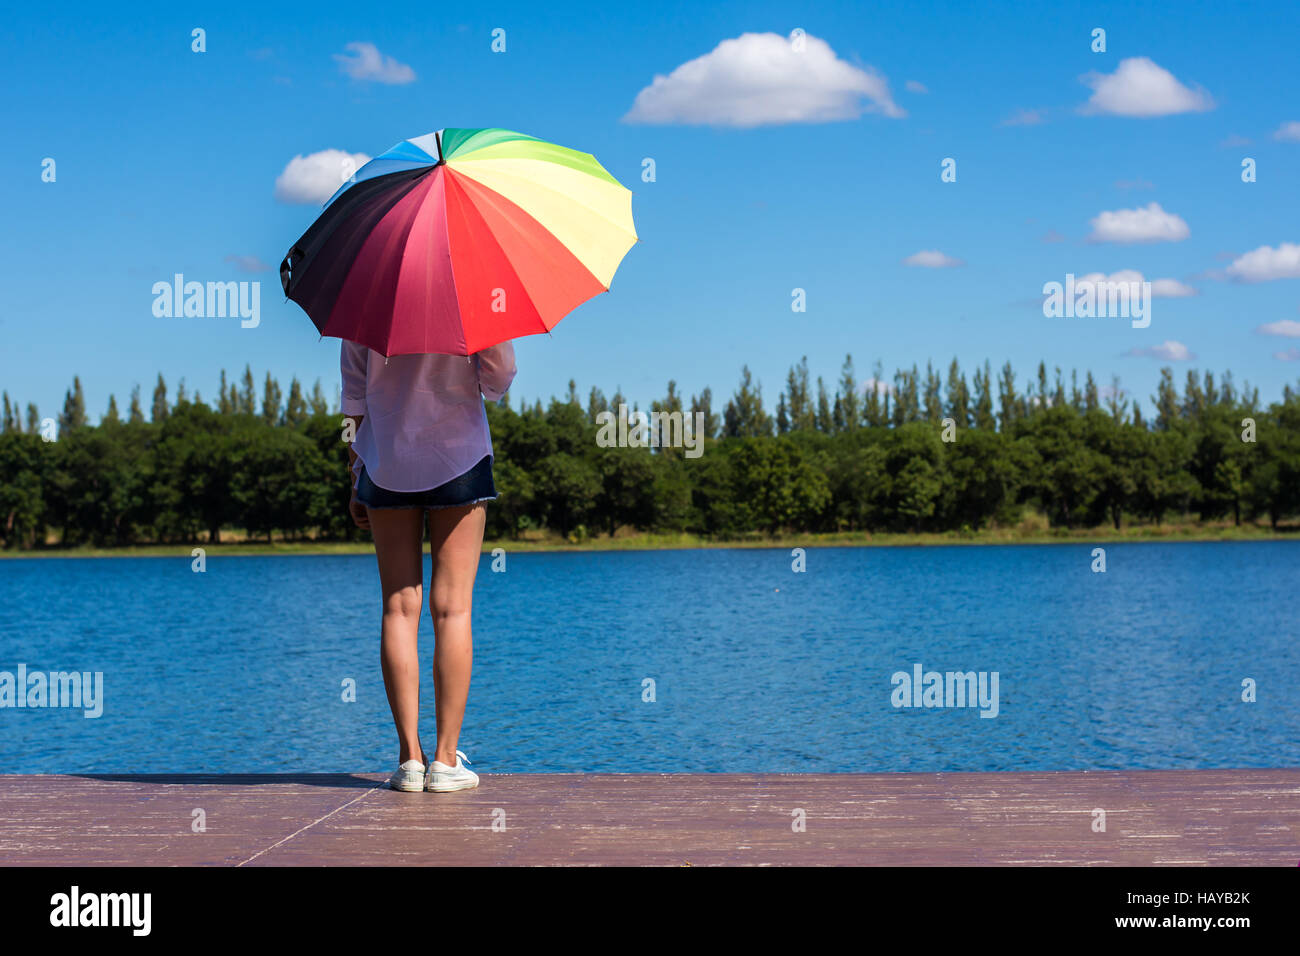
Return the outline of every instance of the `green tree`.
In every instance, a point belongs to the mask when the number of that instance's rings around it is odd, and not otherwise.
[[[58,419],[58,424],[60,433],[74,429],[85,427],[87,423],[85,401],[79,376],[74,376],[73,388],[65,393],[65,400],[63,410]]]
[[[166,384],[160,372],[154,391],[151,414],[151,421],[155,424],[160,424],[166,420],[169,412]]]
[[[772,435],[772,420],[763,407],[761,392],[761,384],[755,384],[747,364],[742,369],[741,382],[736,392],[726,406],[724,412],[724,434],[728,437],[752,437]]]

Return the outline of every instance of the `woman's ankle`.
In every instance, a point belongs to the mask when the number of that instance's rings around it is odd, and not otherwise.
[[[403,748],[399,747],[399,765],[414,759],[427,766],[428,760],[421,749],[418,745],[413,748]]]

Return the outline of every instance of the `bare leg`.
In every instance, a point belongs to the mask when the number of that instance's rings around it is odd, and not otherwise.
[[[485,507],[481,504],[458,508],[435,509],[429,512],[430,544],[433,560],[430,600],[435,636],[434,676],[437,740],[434,759],[455,767],[456,752],[470,684],[472,659],[471,604],[485,527]]]
[[[399,764],[411,759],[424,760],[418,729],[420,669],[417,648],[419,622],[423,607],[422,566],[423,511],[417,508],[404,509],[367,509],[377,557],[382,593],[381,664],[385,686],[399,741]]]

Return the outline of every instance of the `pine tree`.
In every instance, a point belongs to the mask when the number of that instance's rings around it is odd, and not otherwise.
[[[791,431],[805,430],[810,431],[815,428],[815,409],[811,395],[809,370],[806,355],[798,365],[790,368],[787,378],[786,399]]]
[[[717,436],[720,425],[719,416],[712,411],[712,397],[711,388],[705,387],[698,397],[692,396],[691,411],[693,418],[698,413],[703,413],[703,436],[707,438],[713,438]]]
[[[894,377],[895,386],[892,394],[893,408],[891,420],[895,427],[908,423],[918,421],[920,417],[920,404],[917,366],[913,365],[910,371],[903,369],[896,370]]]
[[[886,424],[889,419],[888,408],[882,409],[882,400],[881,391],[883,371],[881,363],[876,361],[873,371],[873,376],[869,384],[864,400],[862,414],[863,422],[870,427],[879,427]]]
[[[677,392],[675,380],[670,380],[667,384],[666,397],[651,404],[651,412],[679,413],[682,411],[682,402],[680,394]],[[652,439],[659,448],[667,448],[671,439],[671,424],[661,423],[658,435],[652,435]],[[686,424],[683,428],[688,428],[692,425]]]
[[[65,393],[65,400],[63,410],[58,419],[59,433],[87,425],[84,396],[78,376],[74,376],[73,388]]]
[[[168,416],[167,390],[162,374],[159,373],[153,396],[153,400],[151,412],[151,420],[155,423],[162,423]]]
[[[109,423],[116,424],[120,424],[120,418],[117,403],[114,395],[110,394],[108,406],[107,410],[101,421],[101,424]]]
[[[939,376],[934,370],[931,362],[927,360],[927,369],[924,387],[924,404],[925,418],[930,424],[939,425],[943,416],[943,407],[941,399],[941,390],[942,384]]]
[[[256,414],[256,406],[255,385],[250,366],[246,366],[236,404],[237,414],[252,415]]]
[[[974,377],[975,387],[975,427],[982,430],[993,431],[996,427],[996,420],[993,409],[992,378],[991,365],[987,359],[982,370],[977,369]]]
[[[1194,421],[1199,421],[1205,409],[1205,396],[1201,386],[1199,376],[1195,369],[1190,369],[1187,374],[1183,403],[1183,414]]]
[[[1011,364],[1008,360],[1002,367],[998,381],[999,423],[1001,431],[1006,431],[1017,419],[1022,406],[1022,401],[1017,395],[1015,387],[1015,378]]]
[[[785,394],[783,391],[778,398],[775,421],[776,429],[778,435],[782,435],[786,434],[790,431],[791,423]]]
[[[1174,383],[1172,369],[1167,366],[1161,369],[1157,393],[1152,399],[1157,415],[1155,425],[1158,430],[1165,431],[1169,430],[1179,418],[1180,414],[1179,397]]]
[[[588,422],[595,423],[598,415],[602,412],[610,410],[608,404],[602,391],[597,386],[592,386],[589,395],[587,411]]]
[[[220,374],[217,408],[218,413],[223,416],[233,414],[234,410],[234,404],[232,400],[232,396],[228,393],[228,385],[226,372],[223,367]]]
[[[1222,404],[1229,406],[1234,406],[1237,402],[1237,396],[1231,371],[1225,371],[1222,376],[1221,393],[1220,400]]]
[[[310,413],[313,417],[323,415],[329,414],[329,406],[323,391],[320,380],[318,378],[314,384],[309,399],[309,405]]]
[[[726,406],[724,414],[724,432],[727,437],[753,437],[770,435],[772,431],[772,422],[770,416],[764,411],[761,395],[761,383],[755,384],[748,366],[742,366],[742,376],[740,386]]]
[[[281,419],[281,401],[282,397],[281,388],[268,370],[265,379],[263,393],[263,401],[261,415],[263,421],[268,425],[277,425]]]
[[[823,433],[830,433],[832,429],[832,416],[829,398],[823,378],[818,375],[817,384],[817,401],[815,423],[816,430]]]
[[[948,372],[946,396],[947,400],[946,408],[947,416],[953,419],[959,428],[968,428],[970,417],[970,394],[965,378],[960,371],[958,360],[955,356],[950,365]]]
[[[1107,408],[1116,422],[1122,423],[1126,420],[1129,403],[1126,392],[1121,388],[1118,375],[1112,375],[1112,383],[1106,401]]]
[[[847,354],[842,367],[839,388],[840,422],[839,428],[846,430],[857,428],[861,418],[862,412],[858,394],[858,387],[851,354]]]
[[[295,375],[291,380],[291,384],[284,411],[284,423],[291,427],[297,427],[307,420],[308,414],[307,405],[302,393],[302,389],[299,381]]]

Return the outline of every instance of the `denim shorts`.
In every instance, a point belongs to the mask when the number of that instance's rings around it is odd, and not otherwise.
[[[443,484],[429,490],[414,492],[400,492],[388,490],[375,485],[362,465],[356,488],[357,499],[369,508],[384,509],[409,508],[435,509],[461,507],[495,499],[497,495],[492,476],[492,455],[483,458],[467,472]]]

